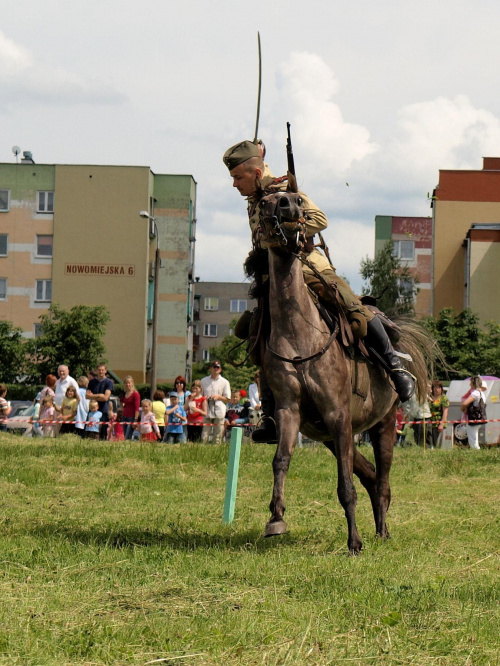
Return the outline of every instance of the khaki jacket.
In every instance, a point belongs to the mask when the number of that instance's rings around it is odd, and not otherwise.
[[[306,236],[311,237],[327,228],[328,222],[326,215],[304,193],[300,192],[305,204],[305,208],[304,212],[307,219],[306,226]],[[271,172],[266,163],[261,183],[263,188],[271,192],[285,191],[287,187],[287,180],[277,183],[273,183],[275,177]],[[322,272],[326,270],[332,270],[330,263],[326,257],[318,250],[314,249],[308,256],[309,261],[317,271]],[[249,223],[252,233],[252,238],[259,221],[260,203],[255,204],[255,199],[249,196],[247,200],[248,207]],[[266,243],[260,238],[260,246],[265,250],[267,246]],[[312,273],[311,269],[307,266],[303,266],[303,271],[307,273]]]

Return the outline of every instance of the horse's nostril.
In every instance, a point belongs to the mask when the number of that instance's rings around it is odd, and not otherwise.
[[[282,208],[289,208],[289,202],[287,198],[283,197],[279,200],[279,206]]]

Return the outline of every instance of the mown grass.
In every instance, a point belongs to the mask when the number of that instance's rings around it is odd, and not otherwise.
[[[0,664],[384,664],[499,665],[499,563],[500,451],[449,451],[396,450],[392,476],[393,501],[389,515],[390,541],[377,541],[367,494],[358,486],[358,525],[364,540],[364,552],[357,558],[347,556],[345,519],[336,497],[336,470],[331,454],[321,447],[296,450],[286,484],[289,534],[266,541],[262,536],[271,491],[273,446],[243,445],[235,520],[231,527],[221,523],[228,448],[224,446],[161,446],[114,443],[82,442],[70,436],[55,440],[28,440],[0,434]]]

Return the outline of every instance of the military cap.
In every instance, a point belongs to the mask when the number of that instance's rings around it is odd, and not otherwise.
[[[236,144],[228,149],[224,154],[223,159],[224,163],[230,171],[242,163],[253,157],[259,157],[260,155],[258,144],[257,142],[253,142],[249,140],[245,140]]]

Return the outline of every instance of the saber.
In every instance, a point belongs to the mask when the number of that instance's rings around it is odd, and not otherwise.
[[[254,143],[257,143],[260,112],[261,93],[262,71],[262,64],[261,47],[260,32],[258,32],[258,45],[259,67],[258,94],[257,105],[256,119],[255,130]]]

